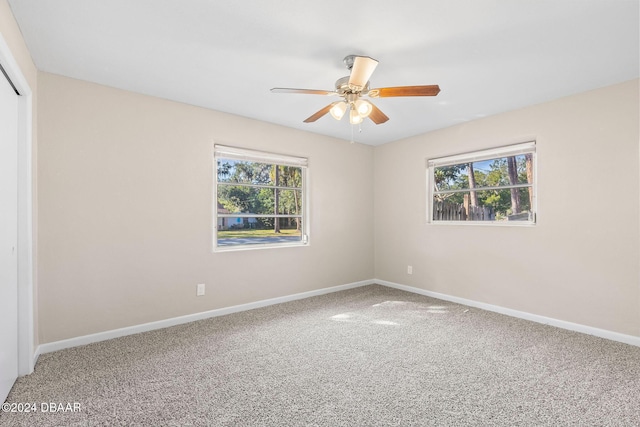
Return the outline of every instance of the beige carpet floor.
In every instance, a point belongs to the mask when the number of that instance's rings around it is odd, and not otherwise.
[[[229,315],[42,355],[33,374],[18,380],[8,398],[7,403],[34,403],[35,413],[0,413],[0,426],[456,426],[640,426],[640,348],[384,287],[374,285]],[[51,412],[51,406],[59,407],[78,404],[78,410]]]

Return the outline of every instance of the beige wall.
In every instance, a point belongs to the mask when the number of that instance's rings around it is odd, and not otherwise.
[[[373,148],[243,118],[41,72],[39,79],[40,186],[39,211],[40,343],[44,343],[214,309],[369,279],[373,277]],[[213,171],[212,152],[214,142],[310,158],[310,246],[220,253],[211,253]],[[196,283],[207,284],[205,297],[195,297]]]
[[[640,337],[639,226],[638,80],[511,112],[373,148],[49,74],[39,74],[40,189],[39,208],[40,343],[49,342],[197,312],[358,281],[371,277]],[[311,178],[311,245],[307,247],[211,254],[212,148],[214,142],[309,157]],[[425,223],[425,159],[523,141],[534,137],[538,147],[538,224],[533,228],[440,226]],[[195,283],[207,283],[207,296],[195,298]],[[406,275],[406,265],[413,265],[414,275]]]
[[[376,278],[423,289],[621,333],[640,336],[639,225],[639,82],[635,80],[629,82],[463,124],[375,148],[375,260]],[[530,228],[426,224],[425,159],[530,140],[531,136],[537,140],[538,166],[538,224]],[[413,265],[413,275],[406,275],[407,265]]]
[[[14,18],[11,10],[6,0],[0,0],[0,33],[5,41],[32,91],[32,118],[33,122],[32,137],[32,166],[35,172],[37,166],[37,88],[37,70],[32,60],[19,28]],[[34,314],[34,349],[38,344],[38,326],[37,287],[37,273],[36,269],[37,255],[35,252],[37,247],[37,181],[34,172],[32,185],[33,197],[33,242],[34,252],[33,256],[34,268],[33,274]]]

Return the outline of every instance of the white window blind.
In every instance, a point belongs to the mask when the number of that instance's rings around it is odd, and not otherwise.
[[[427,160],[427,167],[438,167],[486,160],[501,157],[517,156],[515,155],[530,153],[535,150],[535,141],[531,141],[529,142],[500,147],[468,153],[437,158]]]
[[[308,167],[308,159],[304,158],[258,151],[234,147],[230,147],[222,145],[214,145],[214,155],[218,158],[222,158],[245,161],[275,164],[289,166]]]

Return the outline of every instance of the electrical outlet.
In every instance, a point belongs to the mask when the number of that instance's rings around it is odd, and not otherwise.
[[[407,274],[412,275],[413,273],[413,269],[411,265],[408,265],[407,268]]]
[[[205,295],[205,284],[197,284],[197,296],[201,296]]]

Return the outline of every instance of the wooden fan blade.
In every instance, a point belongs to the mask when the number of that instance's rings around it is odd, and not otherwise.
[[[331,103],[315,113],[303,121],[305,123],[309,123],[314,122],[320,118],[328,113],[335,103]]]
[[[308,89],[283,88],[272,88],[270,92],[277,93],[293,93],[302,94],[325,95],[338,95],[337,92],[333,91],[320,90]]]
[[[348,85],[354,90],[362,90],[366,85],[378,64],[378,61],[370,57],[356,56],[352,67]]]
[[[380,124],[384,123],[389,120],[389,117],[387,116],[378,108],[375,105],[371,104],[372,108],[372,111],[368,117],[376,124]]]
[[[392,97],[415,96],[436,96],[440,91],[439,85],[422,85],[420,86],[413,86],[391,87],[373,89],[369,91],[368,95],[373,98],[384,97]]]

